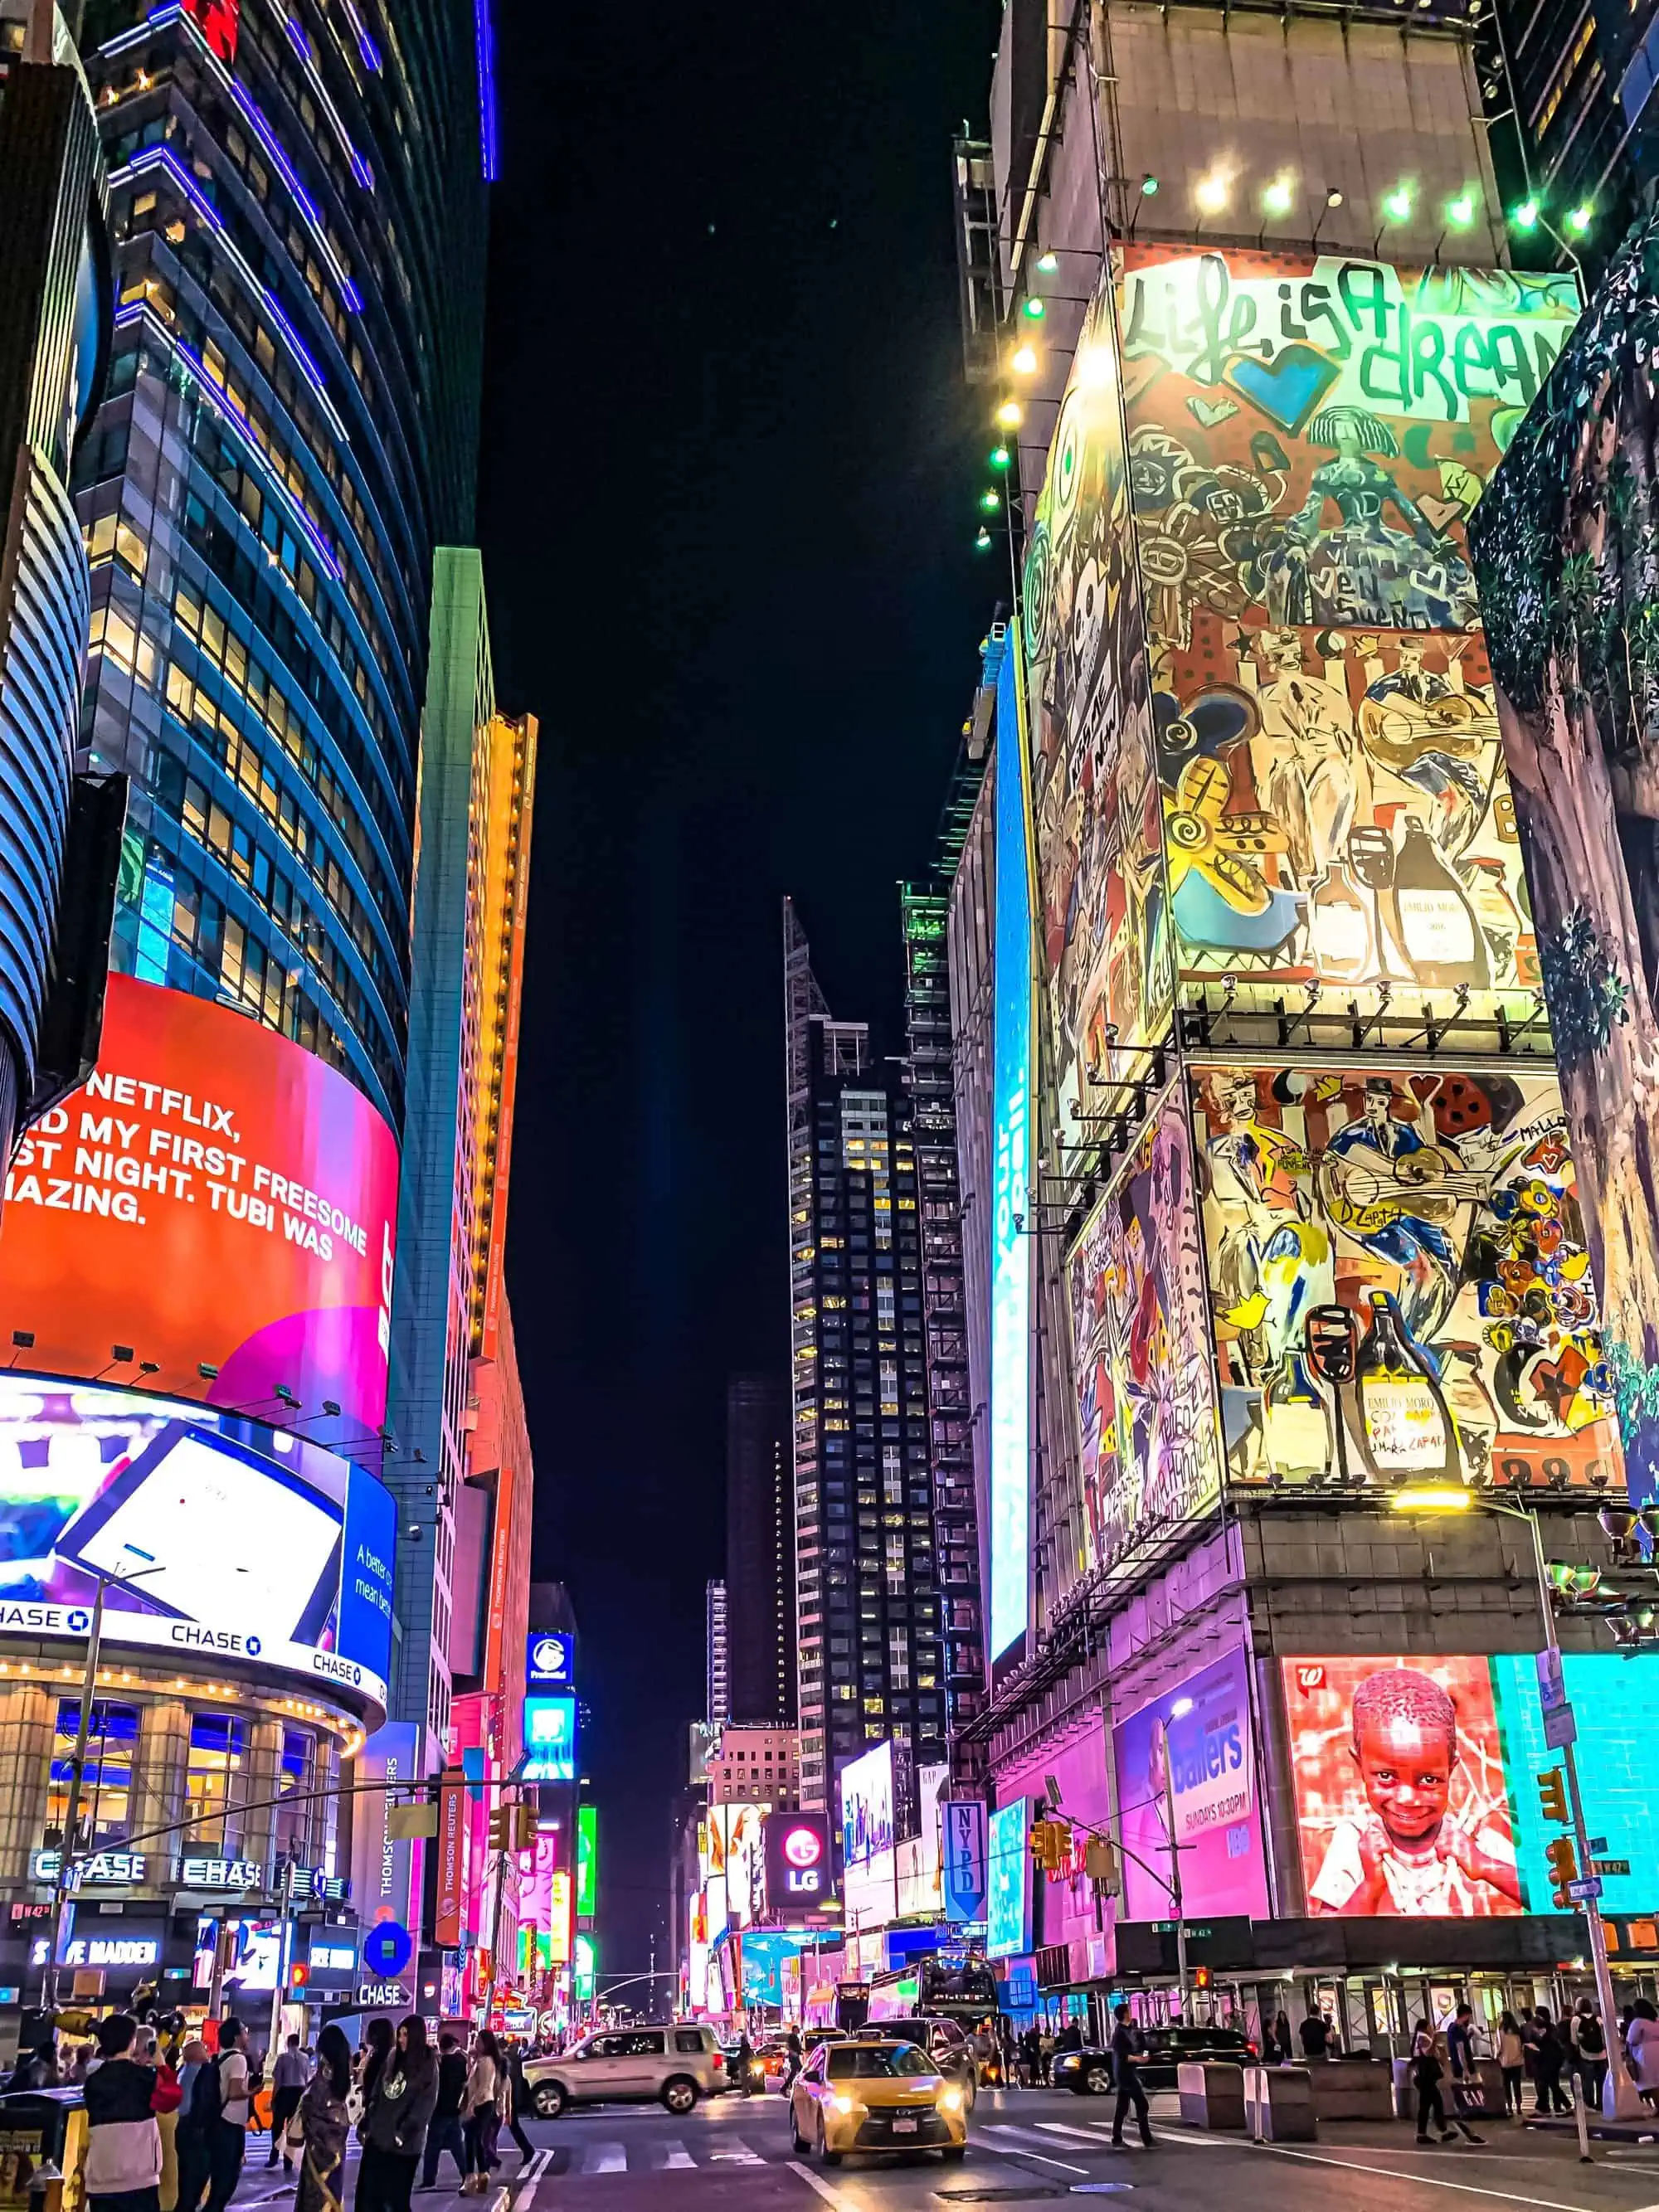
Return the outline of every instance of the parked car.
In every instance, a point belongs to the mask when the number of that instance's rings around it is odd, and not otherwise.
[[[930,2057],[941,2076],[963,2089],[965,2109],[971,2112],[976,2098],[978,2071],[964,2032],[957,2022],[946,2017],[915,2015],[889,2019],[859,2032],[857,2040],[882,2039],[909,2040]]]
[[[678,2023],[602,2032],[590,2036],[561,2056],[527,2059],[524,2070],[532,2109],[541,2119],[555,2118],[569,2106],[599,2103],[659,2101],[677,2116],[690,2112],[700,2098],[718,2094],[729,2086],[727,2062],[712,2027],[705,2024]]]
[[[1146,2030],[1146,2053],[1138,2069],[1142,2086],[1149,2090],[1175,2088],[1178,2082],[1178,2068],[1181,2063],[1225,2063],[1243,2065],[1255,2062],[1258,2047],[1238,2030],[1212,2026],[1175,2026]],[[1068,2088],[1077,2094],[1105,2095],[1115,2087],[1114,2063],[1110,2051],[1092,2046],[1054,2055],[1050,2076],[1054,2087]]]
[[[898,2153],[920,2149],[939,2150],[947,2160],[960,2160],[965,2154],[967,2129],[964,2091],[936,2071],[929,2056],[912,2042],[864,2037],[815,2046],[790,2093],[792,2144],[798,2157],[814,2149],[825,2165],[838,2165],[848,2152]]]

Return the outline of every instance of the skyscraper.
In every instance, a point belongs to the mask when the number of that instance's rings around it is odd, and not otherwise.
[[[120,971],[235,1006],[341,1068],[398,1128],[406,1083],[417,739],[425,685],[433,550],[471,534],[489,116],[481,140],[477,28],[461,0],[420,0],[393,13],[301,0],[194,0],[151,9],[140,0],[88,0],[83,45],[109,162],[118,307],[108,398],[76,460],[76,504],[93,566],[92,653],[78,765],[128,771],[134,787],[112,957]]]
[[[739,1374],[728,1381],[726,1441],[726,1592],[729,1710],[742,1723],[793,1723],[795,1711],[793,1497],[789,1391],[781,1377]]]
[[[866,1025],[833,1020],[811,971],[810,950],[790,902],[785,902],[785,953],[801,1801],[810,1809],[833,1807],[836,1775],[871,1741],[908,1741],[919,1765],[943,1760],[945,1739],[922,1291],[915,1102],[897,1073],[873,1064]]]
[[[721,1579],[710,1579],[706,1585],[705,1645],[706,1649],[706,1720],[712,1729],[731,1718],[727,1603],[726,1586]]]

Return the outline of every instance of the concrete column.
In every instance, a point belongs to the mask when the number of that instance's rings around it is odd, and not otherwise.
[[[0,1887],[19,1897],[28,1885],[28,1860],[44,1841],[49,1768],[58,1700],[58,1688],[38,1681],[7,1680],[0,1689]]]

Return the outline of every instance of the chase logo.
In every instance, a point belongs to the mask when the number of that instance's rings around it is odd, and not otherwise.
[[[90,1632],[90,1613],[83,1608],[70,1608],[66,1617],[69,1632],[74,1634],[84,1634]]]
[[[245,1649],[250,1656],[258,1656],[262,1650],[261,1639],[257,1636],[250,1635],[245,1640]]]

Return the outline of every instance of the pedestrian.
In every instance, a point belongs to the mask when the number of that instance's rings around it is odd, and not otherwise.
[[[1536,2114],[1571,2112],[1572,2107],[1561,2086],[1561,2075],[1569,2054],[1547,2010],[1538,2007],[1533,2015],[1537,2035],[1534,2046]]]
[[[33,2045],[21,2047],[16,2063],[4,2087],[8,2094],[57,2086],[58,2077],[58,2063],[52,2031],[49,2028],[40,2032]]]
[[[1445,2035],[1452,2080],[1453,2124],[1467,2141],[1480,2145],[1485,2139],[1474,2132],[1470,2120],[1485,2113],[1485,2088],[1474,2051],[1473,2008],[1467,2002],[1459,2005]]]
[[[361,2054],[357,2085],[361,2100],[360,2120],[366,2114],[380,2075],[391,2052],[393,2038],[393,2027],[390,2018],[381,2015],[370,2020],[364,2032],[364,2047]]]
[[[1079,2024],[1075,2019],[1068,2019],[1062,2027],[1056,2039],[1054,2046],[1056,2053],[1067,2053],[1082,2051],[1084,2045],[1083,2033]]]
[[[803,2049],[801,2038],[797,2028],[792,2024],[786,2035],[786,2057],[783,2087],[785,2095],[788,2094],[803,2063]]]
[[[151,2109],[156,2115],[161,2149],[161,2170],[158,2187],[160,2212],[176,2212],[179,2185],[177,2130],[183,2097],[178,2073],[170,2052],[161,2049],[153,2029],[145,2028],[138,2039],[141,2062],[152,2069],[155,2079]]]
[[[1033,2022],[1022,2034],[1019,2039],[1019,2079],[1022,2086],[1033,2088],[1039,2085],[1041,2074],[1041,2033]]]
[[[244,2160],[252,2093],[243,2022],[230,2014],[220,2022],[217,2054],[200,2069],[192,2085],[191,2115],[200,2121],[208,2157],[207,2212],[224,2212],[239,2181]]]
[[[1426,2019],[1420,2021],[1413,2038],[1411,2058],[1413,2082],[1417,2093],[1417,2142],[1421,2145],[1431,2142],[1431,2122],[1441,2142],[1454,2140],[1453,2130],[1448,2126],[1439,2086],[1443,2072],[1436,2049],[1436,2037]]]
[[[175,2133],[177,2173],[175,2212],[198,2212],[208,2179],[210,2160],[210,2139],[195,2112],[194,2085],[204,2067],[212,2063],[205,2044],[199,2037],[192,2036],[183,2044],[179,2072],[180,2102]]]
[[[276,2166],[280,2154],[285,2172],[294,2171],[290,2147],[286,2139],[289,2124],[299,2108],[309,2073],[298,2034],[289,2034],[285,2049],[275,2062],[272,2076],[270,2142],[267,2168]]]
[[[358,2131],[363,2146],[355,2201],[356,2212],[410,2212],[410,2196],[438,2093],[439,2062],[428,2044],[425,2021],[412,2014],[398,2025],[393,2049],[377,2076],[374,2094]]]
[[[1115,2147],[1123,2147],[1123,2125],[1132,2105],[1135,2112],[1141,2141],[1145,2147],[1152,2147],[1148,2098],[1139,2077],[1139,2067],[1146,2050],[1141,2032],[1132,2021],[1127,2003],[1119,2003],[1114,2013],[1115,2025],[1111,2043],[1117,2089],[1112,2140]]]
[[[1504,2083],[1505,2115],[1519,2118],[1522,2116],[1525,2069],[1525,2048],[1520,2024],[1512,2010],[1505,2008],[1501,2014],[1497,2041],[1497,2057]]]
[[[439,2161],[444,2150],[449,2150],[463,2184],[469,2172],[461,2116],[468,2070],[466,2059],[453,2033],[445,2030],[439,2037],[439,2077],[437,2098],[427,2133],[422,2186],[428,2191],[436,2187]]]
[[[1601,2106],[1602,2086],[1608,2063],[1605,2033],[1594,2001],[1587,1995],[1581,1997],[1569,2021],[1569,2035],[1575,2065],[1585,2105],[1589,2112],[1599,2112]]]
[[[1659,2093],[1659,2014],[1651,2001],[1644,1996],[1634,2001],[1632,2017],[1626,2041],[1632,2075],[1645,2101],[1652,2105]]]
[[[156,2081],[155,2071],[131,2055],[138,2025],[130,2014],[116,2014],[99,2021],[96,2031],[99,2063],[89,2074],[83,2092],[88,2135],[82,2180],[89,2212],[158,2212],[161,2157],[161,2135],[153,2107]]]
[[[349,2103],[352,2084],[352,2052],[343,2030],[331,2022],[323,2027],[319,2037],[317,2066],[301,2097],[300,2117],[304,2142],[295,2212],[343,2212],[345,2164],[349,2126]]]
[[[1304,2057],[1310,2060],[1323,2060],[1328,2057],[1330,2033],[1328,2023],[1321,2011],[1310,2007],[1300,2027],[1299,2039]]]
[[[499,2047],[493,2033],[484,2029],[475,2038],[463,2100],[463,2113],[467,2172],[462,2185],[462,2193],[482,2193],[488,2190],[489,2172],[500,2164],[495,2145],[500,2118],[499,2104],[502,2072]]]
[[[522,2044],[515,2039],[508,2045],[505,2056],[504,2102],[500,2118],[512,2136],[520,2153],[521,2165],[533,2156],[534,2148],[523,2130],[520,2115],[529,2104],[529,2094],[524,2081],[524,2054]]]
[[[1281,2008],[1276,2014],[1273,2024],[1272,2039],[1278,2064],[1288,2064],[1292,2062],[1293,2046],[1291,2023],[1287,2014]]]
[[[745,2098],[753,2094],[752,2069],[753,2048],[745,2029],[740,2029],[736,2045],[733,2064],[738,2078],[739,2092]]]

